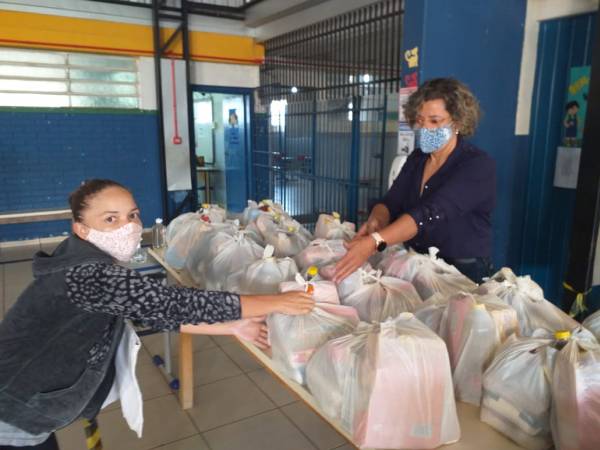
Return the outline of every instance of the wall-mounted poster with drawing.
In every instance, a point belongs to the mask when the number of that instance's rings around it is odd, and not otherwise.
[[[581,66],[570,68],[570,77],[562,122],[563,132],[563,145],[566,147],[579,147],[581,143],[587,107],[587,99],[589,87],[590,71],[590,66]]]

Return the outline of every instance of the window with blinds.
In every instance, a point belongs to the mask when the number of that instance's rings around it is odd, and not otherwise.
[[[25,107],[71,107],[94,108],[138,108],[139,104],[137,62],[135,58],[92,54],[26,50],[5,48],[0,48],[0,106]]]

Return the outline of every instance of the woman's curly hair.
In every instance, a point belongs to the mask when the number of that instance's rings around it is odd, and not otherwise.
[[[475,131],[481,115],[481,111],[478,100],[465,84],[453,78],[436,78],[427,81],[422,85],[409,97],[408,101],[404,107],[405,116],[411,126],[415,125],[418,113],[424,103],[431,100],[440,99],[444,101],[446,109],[457,127],[460,134],[467,136],[472,136]]]

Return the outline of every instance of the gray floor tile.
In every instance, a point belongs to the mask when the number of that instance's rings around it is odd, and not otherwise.
[[[336,450],[357,450],[358,448],[348,443],[336,448],[334,449]]]
[[[300,401],[281,408],[282,412],[304,433],[319,450],[329,450],[347,443],[347,440],[342,436],[323,419],[304,403]]]
[[[171,443],[157,447],[151,450],[210,450],[210,449],[202,437],[199,434],[194,436]]]
[[[268,397],[279,407],[285,405],[292,403],[298,400],[298,397],[265,369],[259,370],[247,373],[247,374]]]
[[[174,395],[169,395],[144,402],[144,425],[142,438],[138,438],[135,433],[131,431],[123,418],[120,410],[111,411],[100,414],[98,421],[101,432],[104,448],[114,450],[145,450],[195,435],[197,431],[186,413],[182,411]]]
[[[221,348],[244,372],[247,372],[257,370],[263,368],[264,366],[238,343],[237,342],[232,344],[222,345]]]
[[[143,344],[148,350],[151,356],[152,355],[158,354],[164,357],[165,345],[164,333],[160,332],[155,334],[145,336],[141,338]],[[193,336],[193,348],[195,352],[217,347],[216,343],[212,340],[210,336],[201,335]],[[170,333],[171,349],[171,354],[173,357],[178,355],[179,351],[179,333],[173,332]]]
[[[279,411],[272,411],[206,432],[204,435],[212,450],[311,450],[315,448],[297,428]]]
[[[18,241],[0,244],[0,262],[21,261],[19,260],[31,259],[36,252],[40,250],[40,243],[39,238],[35,240],[25,241]]]
[[[5,312],[9,309],[23,291],[33,279],[32,270],[32,264],[29,260],[24,262],[8,264],[4,264],[4,278],[5,282],[4,291],[4,308]]]
[[[144,401],[154,398],[166,395],[171,393],[171,390],[166,379],[162,374],[160,369],[152,364],[137,364],[136,373]]]
[[[275,408],[275,406],[245,375],[241,375],[196,388],[194,395],[194,407],[186,410],[200,431],[210,430]]]
[[[219,347],[194,353],[194,386],[198,386],[239,375],[243,373],[240,369]],[[178,374],[179,358],[174,356],[172,364],[174,374]]]

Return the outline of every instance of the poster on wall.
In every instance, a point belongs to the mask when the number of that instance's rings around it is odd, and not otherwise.
[[[575,189],[577,185],[582,140],[586,114],[590,75],[590,66],[571,67],[561,126],[562,145],[557,148],[554,178],[554,187]]]
[[[590,66],[580,66],[571,68],[567,95],[562,123],[563,133],[563,145],[566,147],[580,147],[581,143],[587,108],[587,100],[589,88],[590,72]]]

